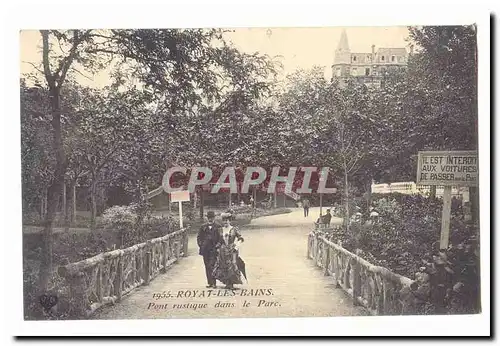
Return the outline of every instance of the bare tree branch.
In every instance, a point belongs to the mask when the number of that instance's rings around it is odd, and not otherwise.
[[[91,77],[87,76],[77,69],[72,67],[71,66],[70,70],[77,73],[86,78],[89,80],[93,81],[93,79]]]
[[[353,170],[355,166],[364,156],[364,154],[361,154],[358,158],[357,155],[355,159],[353,159],[353,163],[352,164],[348,170],[348,173],[351,173]],[[349,162],[349,166],[351,163],[352,162]]]
[[[67,73],[75,57],[76,57],[78,45],[82,42],[83,38],[79,37],[79,33],[76,29],[73,33],[73,38],[74,40],[68,56],[64,58],[60,61],[59,67],[55,75],[58,76],[58,86],[61,86],[65,79]]]
[[[30,64],[34,69],[43,74],[45,74],[45,72],[36,65],[34,63],[26,61],[22,61],[22,63]]]
[[[44,74],[48,83],[50,88],[55,88],[55,84],[54,77],[51,72],[50,70],[49,51],[49,31],[47,30],[40,30],[41,36],[42,34],[43,50],[42,54],[43,58],[43,62]]]

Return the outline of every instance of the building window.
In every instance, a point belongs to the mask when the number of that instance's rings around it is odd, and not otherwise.
[[[395,62],[395,58],[394,54],[391,58],[391,61],[394,62]]]
[[[357,68],[352,68],[351,70],[351,74],[354,76],[358,75],[357,74]]]
[[[356,56],[353,56],[353,61],[356,61]]]
[[[339,78],[341,75],[341,69],[340,68],[336,68],[336,74]]]
[[[370,68],[365,68],[365,75],[368,76],[370,75]]]
[[[381,56],[381,61],[384,61],[385,60],[385,56]]]

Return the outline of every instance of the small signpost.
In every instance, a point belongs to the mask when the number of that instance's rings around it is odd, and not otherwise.
[[[170,195],[171,199],[169,200],[172,202],[178,202],[179,207],[179,211],[180,227],[182,230],[183,226],[183,219],[182,206],[182,202],[186,201],[190,201],[190,194],[188,190],[184,190],[186,191],[179,191],[171,192]]]
[[[444,186],[443,199],[443,205],[441,225],[440,250],[448,249],[451,211],[451,196],[452,186],[462,186],[473,187],[478,185],[478,162],[477,151],[424,151],[418,153],[417,185],[429,185]]]

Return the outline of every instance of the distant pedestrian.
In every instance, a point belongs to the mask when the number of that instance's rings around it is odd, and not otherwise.
[[[304,198],[302,203],[304,211],[304,217],[308,217],[309,212],[310,204],[309,200],[306,198]]]
[[[330,227],[330,223],[331,223],[332,216],[330,212],[330,209],[327,209],[326,212],[326,214],[322,216],[322,223],[324,224],[328,227]]]

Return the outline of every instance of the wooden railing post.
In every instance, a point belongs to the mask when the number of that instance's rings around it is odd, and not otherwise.
[[[163,242],[162,242],[163,260],[163,264],[162,262],[163,267],[162,271],[164,274],[167,270],[168,257],[169,251],[168,246],[168,239]]]
[[[99,263],[97,266],[96,289],[96,293],[98,301],[100,304],[103,300],[102,281],[102,263]]]
[[[326,247],[324,257],[325,257],[325,261],[324,276],[328,276],[330,274],[329,272],[330,256],[330,252],[331,250],[329,245],[325,243],[324,246]]]
[[[357,259],[353,259],[354,261],[354,266],[351,267],[353,271],[353,285],[352,289],[353,295],[353,303],[354,305],[358,305],[358,298],[361,294],[361,265]]]
[[[349,288],[350,276],[349,278],[350,272],[350,270],[352,270],[350,257],[349,259],[348,257],[346,260],[346,263],[343,274],[343,287],[344,289],[348,289]]]
[[[145,252],[144,271],[143,273],[144,277],[143,276],[144,281],[144,285],[149,285],[150,281],[150,277],[151,265],[152,256],[151,251],[146,251],[148,252]]]
[[[322,248],[321,250],[322,241],[321,243],[320,239],[316,238],[315,257],[315,263],[318,267],[319,265],[318,260],[319,260]]]
[[[382,289],[381,300],[382,301],[381,308],[381,315],[387,315],[389,312],[389,306],[388,308],[389,300],[388,294],[389,286],[387,280],[384,276],[383,279]]]
[[[178,235],[177,238],[174,242],[175,246],[175,255],[176,261],[179,261],[180,257],[181,247],[180,241]]]
[[[335,253],[334,257],[335,275],[335,280],[337,288],[340,288],[340,267],[339,258],[339,254]]]
[[[115,277],[114,286],[114,292],[118,303],[122,298],[123,274],[123,267],[122,256],[120,256],[118,260],[117,267],[117,272]]]
[[[183,236],[183,257],[187,257],[188,255],[188,235],[187,231],[184,231]]]

